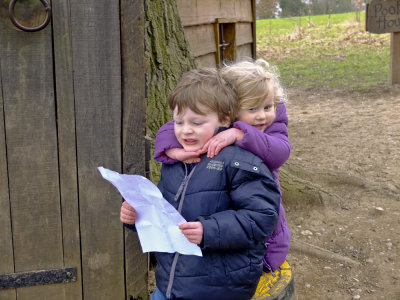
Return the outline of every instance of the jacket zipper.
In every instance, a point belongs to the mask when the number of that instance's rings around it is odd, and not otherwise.
[[[185,170],[185,176],[183,180],[182,181],[181,185],[180,185],[176,194],[174,198],[174,201],[178,201],[181,195],[185,185],[186,185],[188,177],[188,173],[187,166],[184,162]]]
[[[176,201],[180,198],[180,202],[178,208],[178,212],[181,213],[187,186],[188,182],[190,179],[196,167],[196,166],[193,167],[189,174],[188,173],[187,163],[184,163],[185,169],[185,176],[174,198],[175,202]],[[179,255],[177,251],[174,256],[171,268],[168,285],[167,287],[166,296],[167,298],[171,298],[172,287],[174,279],[176,266],[178,261]]]

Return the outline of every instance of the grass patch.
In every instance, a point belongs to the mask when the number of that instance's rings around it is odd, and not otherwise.
[[[328,15],[305,17],[288,18],[265,20],[257,20],[257,56],[264,58],[279,68],[283,84],[287,87],[296,87],[300,86],[313,87],[337,87],[360,91],[370,90],[377,86],[388,85],[390,54],[390,34],[372,34],[365,31],[365,14],[361,12],[361,22],[356,22],[354,13],[331,15],[330,22]]]

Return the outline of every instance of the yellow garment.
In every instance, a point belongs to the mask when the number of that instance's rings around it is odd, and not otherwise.
[[[263,300],[274,299],[281,293],[286,291],[283,290],[288,289],[292,279],[292,270],[290,266],[286,260],[274,273],[267,273],[263,272],[263,273],[258,284],[256,292],[251,300]]]

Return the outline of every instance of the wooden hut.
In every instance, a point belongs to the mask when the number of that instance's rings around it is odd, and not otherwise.
[[[146,111],[148,72],[145,50],[145,18],[147,5],[144,1],[124,0],[50,1],[23,1],[7,0],[0,3],[0,297],[5,300],[66,299],[147,299],[148,255],[142,253],[136,234],[124,229],[119,219],[121,197],[114,187],[101,178],[96,167],[101,166],[123,173],[148,175],[149,147],[146,137]],[[254,1],[203,0],[191,1],[179,0],[178,5],[185,32],[199,66],[219,65],[223,59],[231,60],[238,56],[253,56],[255,48],[254,29]],[[37,31],[22,31],[10,21],[9,4],[14,4],[15,20],[24,27],[35,27],[48,17],[51,21],[44,29]]]
[[[255,0],[177,0],[179,12],[184,30],[192,51],[198,66],[220,66],[224,60],[233,61],[242,57],[255,57],[256,42],[255,31]]]

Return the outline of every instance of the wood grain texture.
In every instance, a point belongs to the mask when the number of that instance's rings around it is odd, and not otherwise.
[[[145,63],[144,42],[144,10],[143,1],[121,0],[121,41],[122,83],[123,121],[122,136],[123,134],[123,173],[130,174],[139,174],[146,177],[146,164],[149,164],[146,160],[146,97],[145,93],[146,85],[146,76],[147,68]],[[127,298],[140,299],[148,299],[147,283],[148,265],[148,254],[143,254],[137,234],[129,230],[125,230],[125,274]]]
[[[4,109],[2,79],[2,69],[1,58],[3,58],[2,52],[0,52],[0,258],[0,274],[2,274],[14,272],[14,260],[13,253],[12,230],[10,204],[8,182],[7,158],[6,147],[6,140],[4,122]],[[16,290],[2,290],[0,293],[0,299],[9,300],[16,300]],[[5,37],[5,25],[0,22],[0,45],[5,43],[4,35]]]
[[[253,39],[252,32],[253,23],[237,23],[236,26],[236,45],[238,46],[246,44],[253,43]]]
[[[216,52],[216,43],[214,31],[214,24],[207,24],[200,26],[192,26],[184,28],[185,35],[190,45],[191,51],[193,56],[196,57],[204,55],[211,53]]]
[[[238,61],[251,57],[253,57],[252,54],[252,44],[245,44],[237,47],[237,52],[236,57]]]
[[[53,61],[51,35],[51,26],[47,26],[44,30],[33,33],[21,32],[8,27],[2,30],[1,54],[2,82],[2,92],[4,104],[5,125],[8,168],[9,190],[11,208],[15,272],[30,271],[41,269],[57,268],[63,265],[62,235],[58,169],[57,140],[53,72]],[[54,298],[63,299],[63,286],[53,285],[17,289],[17,299],[39,299]]]
[[[80,249],[79,208],[76,151],[75,124],[75,107],[74,98],[73,75],[71,35],[70,30],[71,25],[70,14],[70,0],[64,1],[53,2],[52,8],[53,22],[53,38],[55,65],[55,75],[57,102],[57,119],[59,162],[60,193],[61,199],[62,216],[63,244],[64,249],[63,256],[64,267],[72,266],[76,268],[77,276],[77,281],[66,284],[64,289],[66,299],[82,299],[82,285],[81,272]]]
[[[253,22],[252,1],[250,0],[176,0],[182,22],[184,27],[203,24],[213,24],[217,18],[233,18],[243,22]]]
[[[400,0],[388,0],[384,1],[380,0],[374,0],[367,4],[366,11],[366,31],[379,34],[386,33],[400,32]]]
[[[390,64],[390,84],[400,84],[400,32],[396,32],[391,34],[391,46],[390,51],[391,55]]]
[[[85,299],[125,299],[124,272],[123,229],[119,217],[121,198],[116,189],[102,178],[97,169],[99,165],[116,171],[121,172],[121,125],[122,121],[121,90],[119,2],[115,1],[102,0],[78,1],[71,1],[71,28],[74,80],[77,154],[81,240],[83,293]]]
[[[216,60],[215,53],[211,53],[202,56],[196,57],[195,60],[198,67],[216,67]]]

